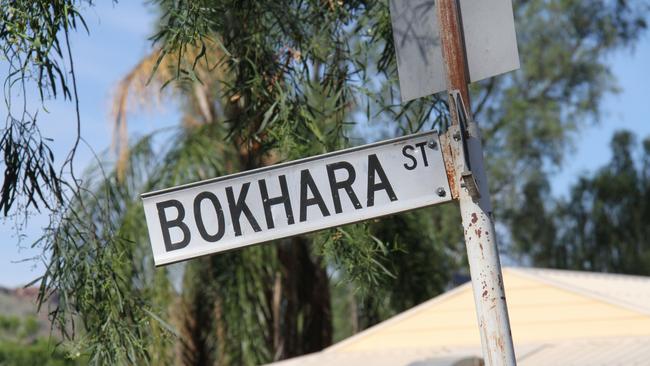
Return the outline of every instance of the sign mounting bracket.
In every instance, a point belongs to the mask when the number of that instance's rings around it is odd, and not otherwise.
[[[461,165],[457,169],[460,173],[459,179],[461,188],[465,188],[472,197],[479,200],[481,197],[479,186],[472,172],[471,161],[469,155],[469,148],[467,142],[470,136],[468,126],[471,122],[468,120],[470,115],[463,100],[462,93],[458,90],[453,90],[448,93],[453,100],[453,104],[459,123],[449,127],[450,133],[455,144],[457,144],[456,151],[462,151],[462,159],[458,159]]]

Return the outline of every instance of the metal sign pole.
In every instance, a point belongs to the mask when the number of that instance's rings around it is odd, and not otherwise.
[[[442,52],[446,74],[446,79],[452,123],[445,137],[441,138],[446,158],[450,156],[452,163],[447,166],[453,197],[459,200],[477,315],[485,364],[489,366],[504,365],[516,365],[509,320],[495,233],[486,174],[484,169],[482,148],[479,128],[471,116],[468,86],[469,81],[465,49],[462,36],[457,0],[436,0],[436,7]]]

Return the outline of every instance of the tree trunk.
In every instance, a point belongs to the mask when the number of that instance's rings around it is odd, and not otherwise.
[[[188,264],[184,275],[183,294],[181,301],[180,330],[179,344],[180,348],[178,364],[190,366],[212,366],[215,362],[215,347],[214,343],[215,337],[211,336],[214,328],[215,320],[215,314],[221,310],[219,306],[215,304],[212,294],[202,285],[212,280],[212,272],[210,266],[210,258],[200,258]]]
[[[276,345],[280,347],[275,349],[275,359],[278,360],[318,351],[331,344],[332,340],[332,322],[329,283],[327,273],[319,258],[315,258],[309,254],[309,240],[303,237],[292,238],[288,243],[278,244],[277,254],[281,265],[282,281],[282,296],[279,314],[281,318],[277,329],[280,333],[273,337],[279,340]]]

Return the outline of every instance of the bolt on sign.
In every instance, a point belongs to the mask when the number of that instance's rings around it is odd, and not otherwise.
[[[431,131],[368,145],[176,187],[143,194],[144,209],[155,262],[157,266],[273,240],[379,217],[400,212],[451,201],[451,196],[437,132]]]

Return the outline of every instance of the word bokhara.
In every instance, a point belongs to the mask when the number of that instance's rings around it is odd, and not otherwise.
[[[359,221],[426,206],[451,200],[447,179],[436,132],[429,132],[277,165],[164,190],[143,194],[144,207],[156,266],[191,258]]]

